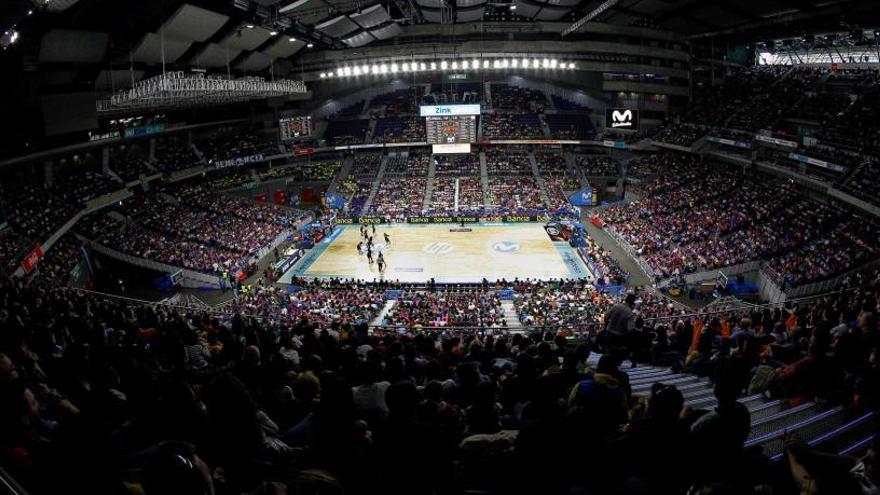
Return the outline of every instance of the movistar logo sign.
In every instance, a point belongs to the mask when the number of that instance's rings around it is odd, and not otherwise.
[[[631,127],[633,115],[631,110],[620,111],[614,110],[612,113],[612,127]]]

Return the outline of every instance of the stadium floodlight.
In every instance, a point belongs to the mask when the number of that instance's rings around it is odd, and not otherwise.
[[[486,69],[490,68],[490,61],[488,60],[484,60],[483,64],[483,68]]]
[[[536,69],[540,67],[540,64],[538,59],[532,59],[531,65],[533,69]]]
[[[396,63],[392,63],[390,66],[390,71],[393,73],[397,73],[399,68],[398,69],[398,65]]]
[[[324,78],[326,78],[326,73],[322,72],[321,72],[319,77],[323,79]]]
[[[404,72],[409,72],[409,64],[407,63],[403,63],[401,66],[401,71]]]
[[[576,68],[575,63],[572,62],[571,64],[570,62],[568,68],[570,69],[574,69]]]
[[[358,76],[362,75],[361,74],[361,70],[359,66],[355,66],[353,69],[353,75]]]
[[[388,66],[385,64],[381,64],[380,67],[380,72],[383,74],[387,74],[388,72]]]
[[[308,43],[307,46],[307,48],[312,48],[314,47],[313,43]]]
[[[371,68],[371,73],[375,75],[379,73],[379,69],[378,65],[373,64]]]
[[[270,36],[275,36],[279,33],[278,32],[273,30],[274,31],[269,32]]]
[[[555,69],[558,65],[558,61],[555,59],[551,59],[550,63],[550,67]]]
[[[524,68],[528,68],[529,66],[529,61],[527,58],[523,58],[522,61],[522,67]]]
[[[475,58],[472,61],[472,65],[473,69],[479,69],[480,65],[479,60]]]
[[[467,70],[469,67],[469,61],[465,60],[462,63],[462,68],[463,70]]]
[[[361,72],[364,74],[368,74],[370,71],[369,65],[365,64],[361,66]]]
[[[435,71],[437,68],[437,64],[435,62],[431,62],[430,65],[430,70]]]
[[[512,68],[518,68],[519,62],[517,59],[513,59],[512,58],[511,63]]]
[[[542,61],[542,68],[548,68],[549,66],[549,60],[546,58],[545,57]]]
[[[457,61],[453,61],[451,65],[451,69],[454,70],[458,70],[458,63]]]
[[[253,29],[256,27],[252,24],[247,24],[246,27],[248,29]]]
[[[290,37],[289,40],[289,42],[295,42],[298,40],[294,37]]]
[[[344,74],[344,69],[340,67],[336,69],[336,75],[340,77]]]
[[[440,68],[444,71],[448,69],[448,65],[447,61],[443,60],[440,64]]]
[[[424,63],[420,63],[419,66],[419,70],[422,71],[423,71],[427,70],[427,65]]]

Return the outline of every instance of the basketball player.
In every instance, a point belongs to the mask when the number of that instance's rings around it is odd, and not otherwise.
[[[376,233],[376,228],[375,224],[372,224],[372,234],[375,235]]]
[[[391,239],[388,233],[383,233],[384,239],[387,246],[390,246],[391,242]]]
[[[369,236],[367,241],[367,245],[370,249],[374,245],[373,242],[373,237],[371,236]]]
[[[377,262],[378,269],[380,273],[384,273],[385,265],[384,261],[381,257],[381,252]]]
[[[385,264],[385,260],[382,252],[379,252],[377,260],[378,260],[378,262]]]
[[[357,244],[357,254],[360,255],[362,254],[363,243],[362,241]]]
[[[373,253],[369,246],[368,245],[367,256],[368,264],[372,265],[374,261],[373,257]]]

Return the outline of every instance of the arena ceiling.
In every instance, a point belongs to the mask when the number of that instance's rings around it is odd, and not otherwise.
[[[215,72],[229,69],[238,73],[285,74],[295,71],[302,55],[311,51],[344,49],[399,43],[399,37],[409,25],[435,26],[441,39],[445,23],[472,24],[475,37],[491,30],[478,28],[480,22],[491,23],[494,37],[510,26],[511,41],[516,37],[514,23],[537,21],[558,26],[559,35],[545,31],[539,36],[555,39],[578,39],[577,31],[563,37],[564,29],[587,16],[592,22],[655,27],[692,39],[720,37],[756,42],[772,36],[800,36],[808,33],[880,26],[878,0],[502,0],[382,0],[108,0],[3,0],[0,4],[0,31],[21,33],[13,50],[20,54],[18,61],[25,72],[37,72],[40,87],[79,88],[90,85],[97,92],[122,89],[156,72],[163,62],[173,69],[200,68]]]

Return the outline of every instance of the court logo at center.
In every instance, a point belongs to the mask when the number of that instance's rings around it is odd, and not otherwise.
[[[438,255],[447,254],[455,249],[452,244],[440,241],[431,243],[425,245],[422,250],[427,254]]]
[[[492,245],[492,249],[497,252],[504,253],[514,253],[520,250],[520,245],[516,243],[508,241],[503,241],[501,242],[497,242]]]

